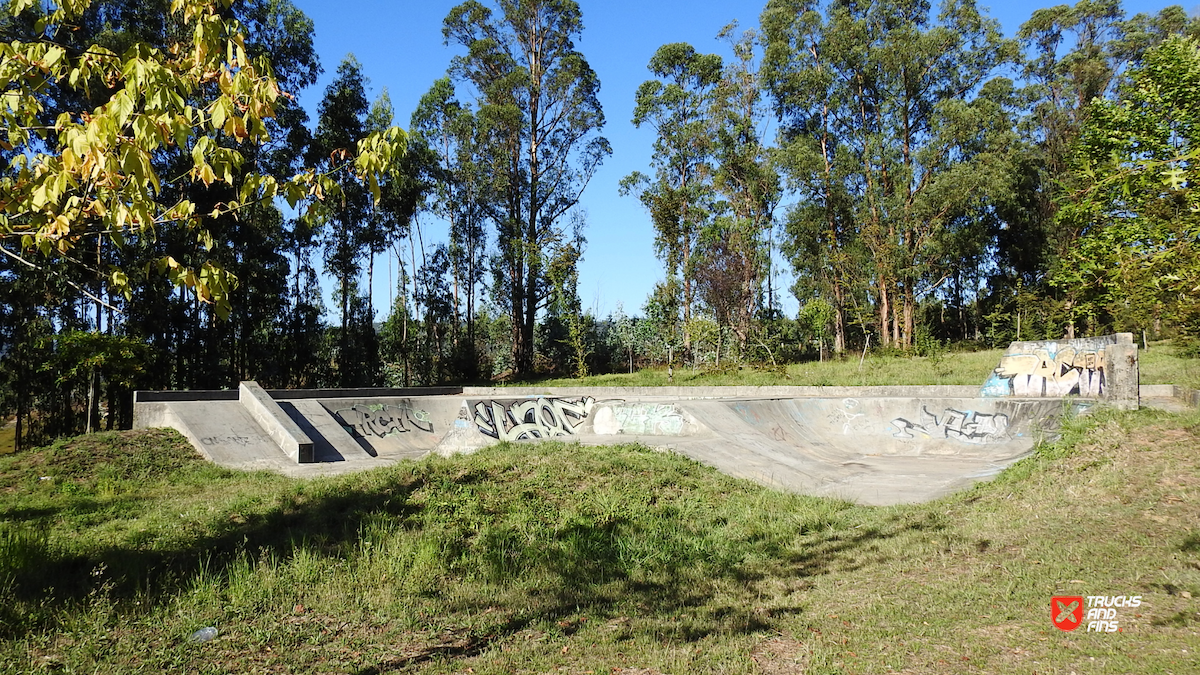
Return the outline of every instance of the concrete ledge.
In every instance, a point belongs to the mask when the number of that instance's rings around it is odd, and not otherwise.
[[[1200,406],[1200,391],[1178,385],[1168,384],[1158,385],[1140,385],[1140,398],[1165,398],[1174,399],[1190,407],[1196,408]]]
[[[458,395],[463,392],[463,388],[456,386],[443,386],[441,387],[379,388],[340,388],[265,390],[271,397],[277,400],[327,399],[349,398],[405,398],[427,396],[445,396]]]
[[[1167,384],[1162,385],[1140,385],[1140,396],[1144,397],[1165,398],[1182,398],[1185,389],[1177,385]]]
[[[313,442],[257,382],[240,382],[238,391],[239,395],[238,400],[256,422],[266,431],[268,435],[288,457],[299,463],[310,463],[314,461],[314,446]]]
[[[148,391],[140,390],[134,392],[134,403],[147,403],[193,401],[234,401],[239,400],[239,392],[235,390],[192,390],[170,391]]]
[[[463,387],[462,394],[465,398],[480,399],[508,399],[539,396],[566,397],[574,398],[588,396],[598,399],[630,397],[644,398],[697,399],[729,398],[852,398],[920,397],[935,398],[976,398],[979,387],[967,385],[918,385],[914,386],[684,386],[648,387]]]

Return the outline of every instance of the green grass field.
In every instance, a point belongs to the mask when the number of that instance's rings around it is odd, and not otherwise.
[[[785,494],[724,476],[684,458],[635,446],[592,448],[559,443],[500,445],[467,457],[436,458],[339,478],[305,480],[225,470],[200,461],[174,431],[146,431],[95,435],[0,459],[0,662],[3,672],[653,673],[1190,673],[1200,667],[1200,458],[1200,417],[1144,412],[1102,415],[1070,423],[1063,441],[1016,465],[994,482],[928,505],[878,508]],[[1064,595],[1142,595],[1143,605],[1120,614],[1121,633],[1060,632],[1048,621],[1050,597]],[[218,628],[217,639],[194,645],[186,638],[204,625]]]
[[[859,356],[787,365],[781,368],[782,372],[751,367],[722,371],[676,367],[670,381],[666,367],[645,368],[631,373],[605,374],[578,379],[570,378],[545,379],[537,382],[550,386],[692,386],[754,385],[861,386],[899,384],[926,385],[981,384],[998,362],[1004,350],[988,350],[976,352],[948,352],[936,358],[868,355],[860,362]]]
[[[784,385],[839,386],[908,385],[982,385],[1001,359],[1004,349],[970,352],[947,351],[935,357],[912,357],[869,354],[860,362],[859,355],[848,355],[843,359],[787,365],[782,373],[748,367],[728,372],[713,372],[677,366],[670,381],[665,367],[641,369],[632,373],[607,374],[578,379],[565,378],[540,380],[536,383],[551,386],[657,386]],[[1141,384],[1176,384],[1200,390],[1200,359],[1180,357],[1177,347],[1169,342],[1152,343],[1149,350],[1139,350]]]

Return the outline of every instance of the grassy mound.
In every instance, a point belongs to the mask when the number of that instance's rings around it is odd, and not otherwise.
[[[1069,425],[1065,440],[1014,466],[997,481],[928,505],[876,508],[780,493],[726,477],[689,460],[638,446],[595,448],[553,443],[497,446],[467,457],[435,458],[355,475],[307,481],[218,469],[198,459],[178,435],[161,431],[97,435],[0,460],[0,662],[11,672],[579,672],[658,673],[1195,672],[1200,641],[1200,485],[1200,420],[1143,412],[1098,417]],[[1121,633],[1060,632],[1048,620],[1051,595],[1143,595],[1142,607],[1121,612]],[[219,629],[216,640],[192,645],[186,638],[203,625]]]

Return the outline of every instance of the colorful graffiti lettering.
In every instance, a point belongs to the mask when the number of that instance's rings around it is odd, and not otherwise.
[[[474,421],[481,432],[499,440],[522,440],[536,438],[546,438],[575,434],[574,430],[592,411],[596,400],[591,397],[571,400],[544,398],[508,401],[480,401],[473,404]]]
[[[894,438],[907,440],[916,438],[914,431],[927,438],[939,437],[956,439],[970,443],[985,443],[1008,439],[1009,417],[1004,414],[990,414],[950,409],[945,409],[941,417],[933,415],[923,405],[919,424],[903,418],[897,418],[890,423],[898,430],[893,434]]]
[[[345,429],[353,435],[361,437],[373,436],[382,438],[408,432],[414,429],[433,433],[433,424],[427,412],[404,405],[368,404],[356,404],[349,408],[337,410],[334,414]]]
[[[983,396],[998,397],[1009,396],[1038,398],[1075,395],[1089,397],[1100,397],[1105,391],[1105,344],[1094,339],[1063,342],[1013,343],[981,390]]]
[[[677,435],[682,432],[685,422],[683,415],[673,405],[653,404],[631,404],[625,405],[613,406],[614,417],[618,423],[619,433],[626,434],[657,435]]]

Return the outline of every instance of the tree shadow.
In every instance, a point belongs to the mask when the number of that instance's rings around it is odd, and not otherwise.
[[[804,611],[794,603],[763,607],[761,599],[781,580],[797,583],[886,562],[878,544],[908,535],[945,528],[933,517],[915,518],[902,512],[850,529],[798,530],[793,541],[743,534],[724,558],[707,549],[683,547],[649,564],[629,560],[627,543],[642,538],[653,542],[652,526],[628,517],[571,520],[532,539],[499,534],[491,539],[476,534],[467,545],[475,559],[492,566],[493,583],[511,583],[532,572],[547,582],[511,600],[502,623],[433,642],[416,651],[357,672],[370,675],[404,669],[433,659],[470,657],[537,625],[561,623],[582,612],[594,617],[642,616],[649,624],[639,627],[667,639],[693,642],[718,633],[750,634],[775,629],[778,620]],[[176,549],[152,550],[128,542],[74,555],[61,555],[47,547],[27,552],[26,564],[14,566],[9,592],[13,598],[50,607],[41,624],[5,619],[0,608],[0,636],[11,639],[33,630],[53,628],[46,622],[96,591],[101,569],[110,599],[169,602],[200,572],[219,578],[229,573],[231,565],[247,556],[286,560],[301,546],[330,557],[350,557],[361,541],[365,524],[385,516],[406,530],[430,522],[427,507],[413,503],[412,494],[425,487],[436,489],[450,481],[460,486],[487,484],[487,472],[469,470],[452,477],[437,472],[371,486],[324,491],[315,496],[294,494],[267,511],[249,514],[217,535],[200,537]],[[475,613],[492,606],[497,600],[477,593],[450,607],[452,612]],[[40,520],[53,516],[52,509],[29,509],[25,512],[8,511],[7,518]],[[499,485],[491,489],[519,489],[520,485]]]
[[[241,515],[242,522],[234,523],[218,535],[197,538],[184,547],[150,550],[133,541],[95,548],[85,554],[63,555],[50,545],[46,537],[27,537],[22,551],[0,551],[9,553],[10,580],[8,594],[16,599],[44,604],[66,605],[92,594],[100,582],[106,583],[108,596],[114,600],[129,600],[151,591],[152,597],[163,598],[179,591],[202,568],[207,574],[222,575],[239,556],[288,558],[298,546],[314,546],[327,555],[341,555],[359,539],[361,526],[367,518],[384,514],[399,518],[409,517],[417,510],[407,499],[413,488],[412,482],[390,484],[384,489],[348,489],[314,499],[295,495],[268,511]],[[69,509],[77,514],[79,509],[114,512],[113,504],[92,500],[74,500],[67,506],[8,510],[3,517],[19,524],[18,531],[39,531],[46,521]],[[0,621],[0,634],[6,632],[9,622]],[[6,565],[0,559],[0,571]]]

